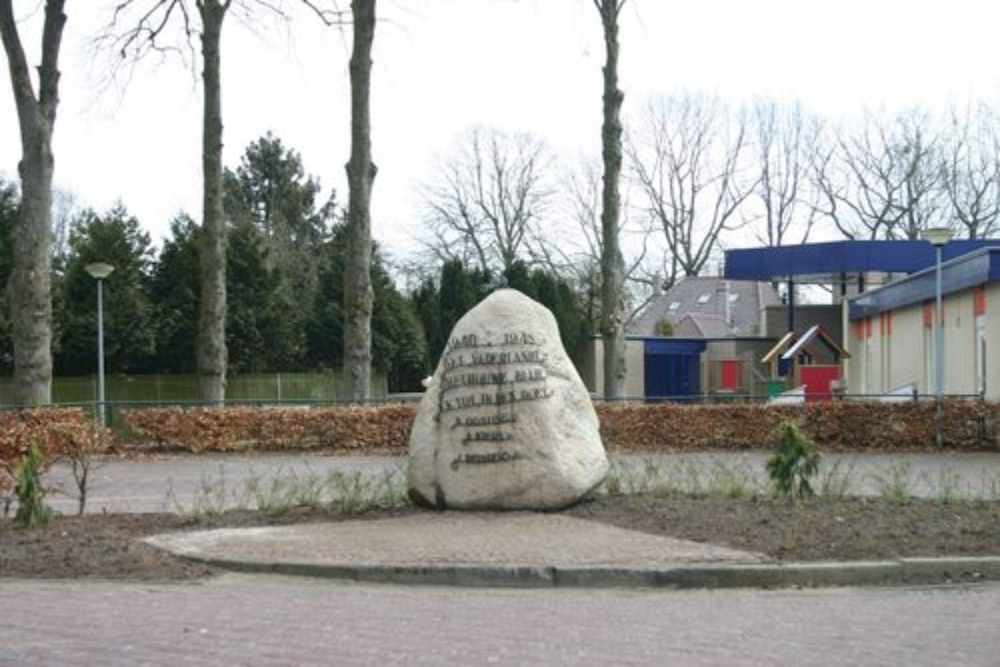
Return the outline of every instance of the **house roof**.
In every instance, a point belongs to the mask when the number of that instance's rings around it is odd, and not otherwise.
[[[933,266],[925,270],[866,293],[849,300],[848,316],[850,320],[857,320],[935,298],[936,270]],[[981,249],[942,263],[942,294],[948,294],[995,281],[1000,281],[1000,241],[994,241],[995,246]]]
[[[729,315],[732,326],[726,327],[721,336],[744,335],[755,334],[760,322],[760,312],[763,307],[781,303],[777,293],[769,283],[727,280],[719,277],[685,277],[663,294],[653,299],[628,328],[628,334],[639,336],[654,336],[657,322],[666,321],[675,326],[686,316],[696,316],[695,325],[712,327],[713,335],[718,332],[717,327],[701,316],[717,317],[725,325],[727,292],[729,301]]]
[[[781,360],[792,360],[803,350],[808,348],[815,342],[819,342],[826,346],[837,358],[850,358],[849,354],[818,325],[813,325],[805,333],[789,332],[782,337],[762,359],[762,363],[770,363],[780,354]]]
[[[722,315],[699,313],[690,313],[682,317],[674,326],[673,335],[684,337],[717,338],[724,338],[732,335],[733,331]]]

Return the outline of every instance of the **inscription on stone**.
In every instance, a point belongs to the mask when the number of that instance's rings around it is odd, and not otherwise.
[[[526,331],[503,332],[498,338],[485,339],[473,334],[451,338],[444,353],[436,420],[450,422],[451,429],[465,430],[460,442],[466,447],[489,446],[493,451],[471,451],[459,455],[450,463],[453,470],[464,464],[489,464],[512,462],[522,457],[516,452],[494,449],[499,445],[512,444],[515,438],[512,428],[518,421],[517,405],[524,402],[544,400],[553,396],[547,385],[546,357],[541,348],[545,341]]]

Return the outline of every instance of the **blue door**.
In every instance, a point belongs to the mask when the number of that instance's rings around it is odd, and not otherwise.
[[[644,363],[645,396],[647,400],[687,400],[700,395],[700,357],[706,346],[705,340],[677,339],[649,339],[644,342]]]

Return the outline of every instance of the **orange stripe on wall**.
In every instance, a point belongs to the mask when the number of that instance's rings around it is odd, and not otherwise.
[[[974,316],[985,315],[986,311],[986,294],[985,285],[972,289],[973,299]]]
[[[925,327],[931,327],[933,323],[934,315],[933,317],[934,305],[934,301],[925,301],[923,304],[923,323]]]

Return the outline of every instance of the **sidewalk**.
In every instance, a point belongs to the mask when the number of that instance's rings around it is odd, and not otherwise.
[[[320,577],[367,582],[466,586],[727,588],[736,587],[847,586],[1000,580],[1000,557],[911,559],[871,562],[781,563],[760,554],[647,534],[555,514],[531,513],[470,513],[444,512],[385,519],[277,527],[217,530],[154,536],[146,541],[181,556],[235,571]]]
[[[172,512],[191,507],[199,495],[216,494],[225,490],[227,507],[235,507],[246,484],[253,480],[265,486],[277,476],[313,477],[323,479],[335,471],[375,478],[405,475],[406,457],[355,457],[308,454],[181,454],[138,460],[109,458],[98,460],[92,472],[87,509],[89,513],[116,512]],[[964,496],[981,497],[1000,494],[1000,452],[962,453],[933,453],[867,454],[824,454],[819,475],[835,468],[850,478],[848,495],[875,496],[886,481],[906,485],[908,492],[915,497],[937,498],[944,489]],[[709,477],[719,466],[746,473],[764,483],[766,452],[712,452],[611,456],[622,469],[641,472],[647,464],[680,470],[690,478],[694,469]],[[49,480],[64,490],[47,498],[56,511],[72,514],[76,511],[75,488],[70,471],[64,466],[58,466],[49,473]]]

